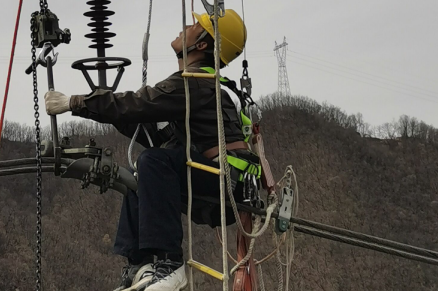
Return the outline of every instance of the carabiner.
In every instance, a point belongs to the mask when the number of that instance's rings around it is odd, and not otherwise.
[[[246,179],[247,181],[247,174],[249,173],[245,172],[244,172],[242,181],[243,183],[243,202],[250,202],[250,198],[248,194],[248,185]]]

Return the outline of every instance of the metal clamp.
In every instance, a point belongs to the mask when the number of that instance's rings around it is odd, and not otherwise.
[[[281,204],[279,210],[279,215],[277,221],[276,228],[276,232],[280,234],[280,233],[284,233],[289,228],[290,220],[292,216],[293,191],[292,189],[288,187],[284,187],[282,190],[282,199]]]
[[[214,5],[210,4],[207,0],[201,0],[207,12],[210,16],[213,16],[214,14]],[[218,10],[219,17],[223,17],[225,14],[225,9],[224,0],[218,0],[218,4],[219,12]]]

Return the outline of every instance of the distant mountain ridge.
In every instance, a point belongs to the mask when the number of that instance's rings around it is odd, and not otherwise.
[[[402,116],[399,121],[373,128],[363,121],[360,114],[349,116],[336,107],[317,103],[306,97],[284,98],[270,96],[262,99],[263,117],[261,124],[267,157],[277,180],[281,177],[286,166],[292,164],[296,173],[300,192],[299,217],[320,222],[438,251],[438,159],[437,130],[413,118]],[[111,290],[119,282],[120,270],[125,262],[111,252],[119,214],[121,195],[111,191],[102,195],[98,194],[96,187],[81,191],[79,181],[64,180],[44,173],[43,184],[43,290]],[[291,273],[290,290],[438,290],[437,267],[298,233],[295,233],[295,254]],[[34,287],[35,195],[35,175],[0,177],[0,290],[30,290]],[[94,136],[98,145],[110,146],[114,149],[116,161],[127,167],[127,149],[130,141],[105,125],[74,122],[60,125],[61,135],[70,135],[74,146],[85,146],[89,136]],[[15,123],[7,123],[0,150],[0,160],[34,157],[33,131]],[[194,250],[196,259],[218,270],[222,268],[220,246],[214,230],[204,226],[195,226]],[[223,290],[220,282],[195,272],[195,290]],[[276,290],[276,272],[274,263],[270,260],[263,268],[266,290]],[[260,258],[272,249],[271,235],[267,234],[257,242],[256,256]],[[229,246],[231,253],[235,254],[235,226],[229,228]],[[143,150],[138,145],[136,153]]]

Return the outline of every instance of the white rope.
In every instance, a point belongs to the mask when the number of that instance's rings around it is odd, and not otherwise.
[[[142,76],[142,84],[144,88],[147,84],[147,73],[148,51],[148,45],[149,39],[150,33],[149,35],[150,30],[152,14],[152,8],[153,0],[150,0],[149,9],[147,31],[144,36],[142,52],[143,63]],[[150,148],[154,146],[151,138],[145,126],[141,124],[138,124],[135,132],[131,140],[128,150],[128,161],[131,168],[135,173],[137,170],[135,164],[132,159],[132,153],[135,142],[139,133],[140,127],[142,125],[144,131],[148,140]]]
[[[218,141],[219,145],[220,185],[220,198],[221,220],[222,239],[223,239],[222,249],[223,269],[223,291],[228,291],[228,285],[229,277],[228,273],[227,246],[227,237],[226,218],[225,214],[226,210],[226,195],[225,190],[226,192],[224,177],[224,170],[227,175],[227,182],[228,182],[229,170],[227,158],[225,134],[224,129],[222,111],[222,99],[220,77],[220,56],[221,40],[218,25],[218,0],[214,0],[214,21],[215,43],[214,49],[215,65],[216,79],[215,77],[216,85],[216,103],[217,107]],[[228,190],[231,190],[230,194],[232,195],[231,183],[228,184]]]
[[[286,267],[285,290],[288,290],[289,286],[289,282],[292,260],[293,262],[295,248],[294,235],[294,224],[290,222],[290,226],[288,231],[286,234],[286,263],[282,262],[278,254],[277,260],[278,264]],[[295,183],[294,191],[294,195],[292,203],[292,217],[296,217],[298,213],[299,198],[298,185],[296,175],[291,164],[286,169],[284,176],[280,180],[277,184],[280,188],[286,183],[290,184],[290,176],[292,175],[294,179],[294,185]]]
[[[188,189],[187,187],[188,201],[187,219],[188,221],[188,251],[189,261],[193,259],[193,244],[192,217],[192,196],[191,173],[191,167],[187,165],[187,181]],[[184,76],[184,81],[186,100],[186,114],[185,118],[186,136],[186,151],[187,161],[192,162],[190,152],[191,144],[190,121],[190,94],[188,82],[188,78]],[[183,67],[185,72],[187,68],[187,58],[186,35],[186,7],[185,0],[182,0],[182,12],[183,32],[182,36],[183,56]],[[194,291],[193,273],[193,269],[189,264],[189,281],[190,291]]]
[[[260,265],[258,265],[258,270],[259,272],[258,277],[259,281],[260,291],[265,291],[265,288],[263,276],[262,266]]]
[[[151,19],[152,15],[152,8],[153,0],[150,0],[149,8],[148,21],[147,30],[144,36],[142,52],[143,52],[142,56],[143,60],[143,70],[142,68],[143,74],[142,82],[143,86],[147,86],[147,72],[148,52],[148,46],[150,34]]]
[[[277,260],[276,261],[277,274],[278,282],[278,286],[277,291],[283,291],[283,269],[280,256],[280,252],[277,252],[276,255]]]
[[[134,134],[129,145],[128,150],[128,161],[131,168],[135,173],[137,170],[134,163],[132,159],[132,153],[134,145],[135,142],[139,132],[140,128],[140,124],[139,123]]]
[[[231,276],[236,271],[242,266],[246,264],[249,260],[252,255],[256,239],[254,238],[253,237],[250,241],[250,244],[248,248],[247,253],[244,258],[233,267],[230,272]],[[253,233],[256,233],[258,230],[261,222],[258,216],[254,224]]]
[[[291,241],[290,242],[290,249],[288,253],[287,251],[287,259],[288,259],[287,263],[288,263],[286,268],[286,289],[284,290],[288,290],[290,274],[291,270],[291,266],[294,256],[295,251],[294,230],[294,225],[292,222],[290,225],[290,231],[289,231],[287,236],[288,236],[287,242]],[[298,213],[299,199],[298,185],[295,172],[294,171],[292,167],[293,166],[288,166],[289,170],[291,171],[294,178],[295,188],[295,193],[293,201],[292,209],[292,217],[297,217]]]

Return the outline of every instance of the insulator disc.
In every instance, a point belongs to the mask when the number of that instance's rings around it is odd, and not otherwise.
[[[91,22],[87,24],[88,26],[93,27],[101,27],[113,25],[112,24],[111,22]]]
[[[108,10],[103,10],[99,11],[89,11],[85,13],[84,12],[84,16],[90,17],[94,17],[94,18],[98,17],[100,18],[110,16],[115,14],[115,12]]]
[[[107,0],[94,0],[90,1],[87,1],[86,4],[91,5],[106,5],[111,3],[111,1]]]
[[[114,46],[111,44],[93,44],[88,47],[90,48],[96,48],[96,49],[104,47],[102,48],[109,48]]]
[[[93,41],[91,42],[100,43],[104,43],[109,41],[109,39],[94,39],[90,41]]]
[[[94,38],[98,39],[105,38],[110,38],[116,36],[116,34],[115,33],[107,32],[101,32],[99,33],[94,33],[86,34],[85,37],[90,38]]]

